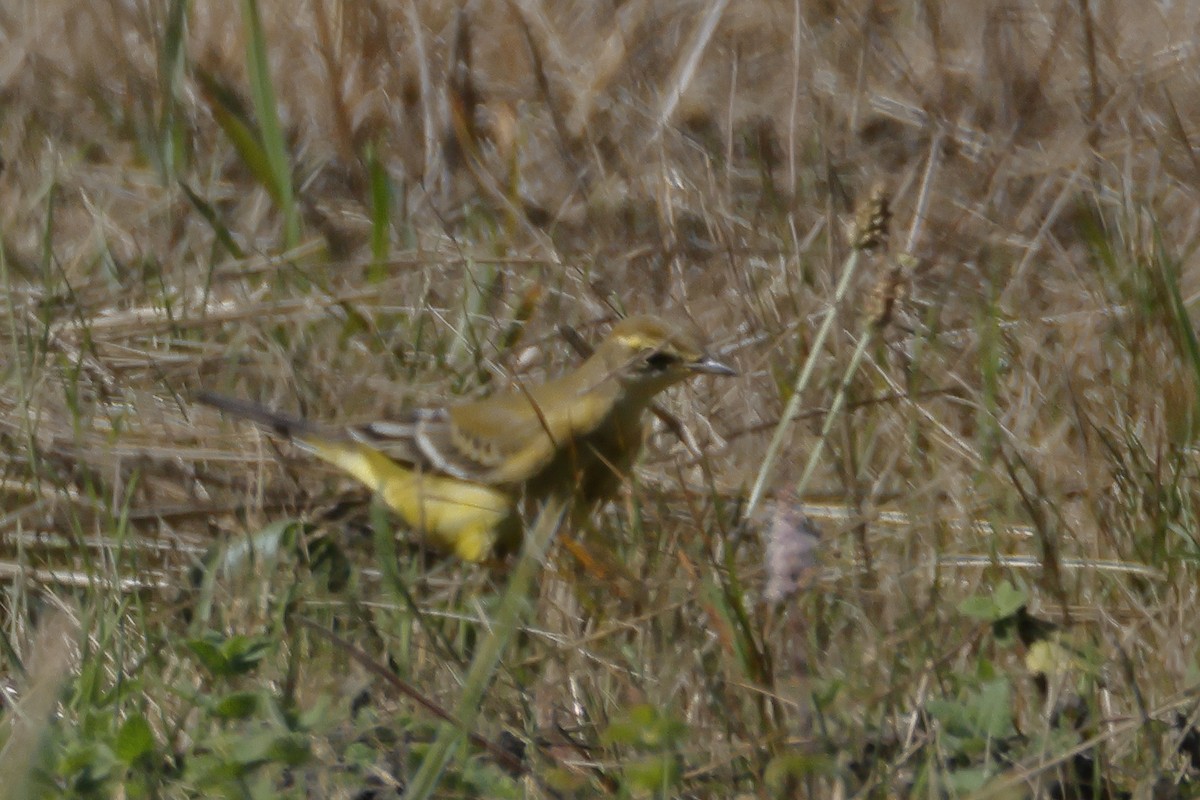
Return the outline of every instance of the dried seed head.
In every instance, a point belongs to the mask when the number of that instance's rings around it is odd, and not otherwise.
[[[887,242],[891,218],[890,194],[884,182],[879,181],[874,184],[865,201],[857,209],[851,231],[851,241],[854,249],[869,252],[885,248]]]
[[[890,262],[890,266],[881,274],[866,301],[866,313],[870,324],[877,329],[882,329],[891,323],[897,304],[907,295],[909,278],[906,266],[912,260],[902,256]]]

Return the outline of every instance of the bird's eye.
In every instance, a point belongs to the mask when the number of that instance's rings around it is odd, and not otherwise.
[[[649,354],[646,358],[646,364],[648,369],[654,371],[664,371],[675,363],[678,359],[672,354],[660,351]]]

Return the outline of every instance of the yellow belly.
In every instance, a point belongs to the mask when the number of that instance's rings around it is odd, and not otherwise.
[[[475,562],[491,557],[497,544],[509,537],[516,524],[513,499],[509,493],[496,488],[448,477],[424,475],[394,461],[378,451],[360,443],[340,442],[324,442],[308,440],[304,443],[320,458],[344,470],[377,492],[386,505],[402,517],[407,524],[437,548],[453,553],[463,560]]]

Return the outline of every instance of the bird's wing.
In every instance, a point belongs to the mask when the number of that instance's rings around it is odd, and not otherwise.
[[[448,412],[452,421],[447,442],[458,452],[468,452],[489,467],[488,482],[511,484],[523,482],[533,477],[552,459],[557,449],[570,433],[555,417],[554,409],[549,405],[523,393],[506,393],[475,403],[455,407]]]
[[[540,386],[529,392],[511,392],[448,408],[418,410],[404,420],[380,421],[352,429],[351,436],[394,459],[437,474],[488,484],[517,484],[529,480],[548,465],[560,449],[597,428],[612,402],[601,394]]]
[[[433,474],[440,474],[468,481],[492,483],[489,476],[496,464],[486,449],[461,447],[449,412],[446,408],[416,410],[401,420],[381,420],[349,429],[350,436],[394,460]]]
[[[529,392],[515,392],[451,410],[453,442],[457,450],[482,453],[491,470],[486,482],[504,484],[521,483],[534,477],[548,465],[558,453],[594,431],[603,423],[612,406],[612,398],[603,392],[592,391],[590,384],[583,384],[583,390],[566,381],[537,386]]]
[[[353,437],[395,459],[409,463],[430,472],[487,484],[519,483],[533,476],[554,456],[557,440],[567,433],[550,427],[550,420],[536,411],[532,400],[522,395],[495,395],[485,400],[446,408],[418,410],[404,420],[376,422],[350,430]]]

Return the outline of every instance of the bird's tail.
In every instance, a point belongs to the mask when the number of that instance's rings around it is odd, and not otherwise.
[[[251,401],[223,396],[203,389],[194,397],[198,402],[210,406],[230,415],[246,419],[256,423],[282,437],[294,440],[302,440],[312,437],[322,439],[329,439],[330,433],[322,427],[301,418],[283,414]]]
[[[397,479],[410,480],[412,473],[369,446],[351,439],[345,430],[316,424],[304,419],[283,414],[251,401],[227,397],[204,390],[195,395],[197,401],[231,415],[249,420],[292,442],[296,446],[343,470],[373,489],[378,488],[385,479]]]

